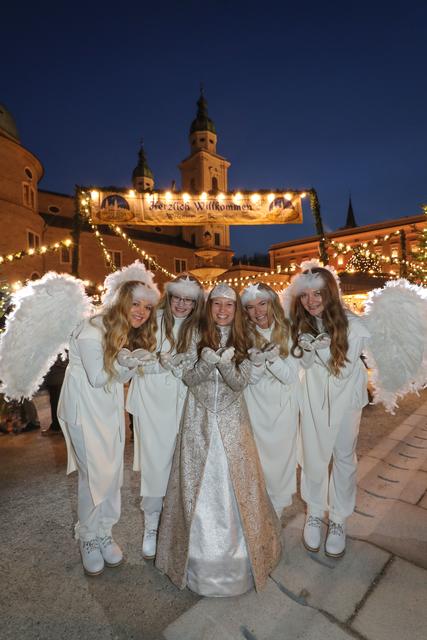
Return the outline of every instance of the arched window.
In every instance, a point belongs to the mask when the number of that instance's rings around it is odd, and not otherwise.
[[[217,177],[212,177],[212,191],[214,194],[218,192],[218,181]]]

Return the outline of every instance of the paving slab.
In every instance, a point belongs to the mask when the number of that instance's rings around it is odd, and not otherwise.
[[[354,612],[356,607],[390,558],[390,554],[368,543],[348,539],[345,557],[338,559],[328,558],[324,553],[324,535],[319,553],[309,553],[304,548],[301,539],[302,529],[305,521],[302,514],[294,519],[284,530],[284,553],[278,566],[272,574],[272,578],[288,591],[292,597],[317,609],[325,611],[344,623]]]
[[[427,403],[424,403],[418,407],[417,408],[415,411],[416,414],[421,414],[425,416],[427,416]]]
[[[419,504],[425,493],[427,489],[427,477],[425,472],[421,471],[416,471],[410,478],[400,495],[400,500],[406,502],[416,505]]]
[[[418,506],[422,508],[427,509],[427,491],[426,491],[419,503]]]
[[[358,483],[359,487],[377,495],[390,499],[399,499],[413,504],[417,504],[423,495],[427,487],[427,479],[424,473],[414,469],[413,470],[400,468],[387,464],[386,462],[378,461],[377,465],[364,475]]]
[[[406,417],[402,424],[403,425],[424,425],[426,421],[426,415],[420,412],[420,411],[416,411],[407,417]]]
[[[205,598],[168,627],[163,633],[165,640],[250,640],[288,640],[292,639],[307,640],[349,640],[352,636],[339,626],[311,607],[298,604],[281,591],[273,581],[269,580],[264,591],[257,593],[253,591],[242,596],[231,598]]]
[[[427,625],[427,574],[425,570],[414,566],[404,560],[396,559],[386,571],[382,579],[365,603],[356,616],[351,626],[369,640],[425,640]]]
[[[401,502],[396,502],[391,510],[388,510],[377,524],[377,525],[366,538],[370,542],[419,566],[427,569],[427,511],[421,507]]]

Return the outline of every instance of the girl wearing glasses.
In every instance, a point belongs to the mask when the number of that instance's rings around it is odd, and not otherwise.
[[[127,401],[127,411],[134,416],[134,470],[141,471],[141,508],[144,513],[144,532],[142,552],[144,558],[149,559],[155,557],[158,524],[169,477],[175,443],[187,389],[181,380],[182,365],[185,357],[196,337],[204,304],[204,291],[197,279],[190,275],[182,274],[173,281],[165,284],[165,292],[159,306],[157,317],[157,362],[148,367],[144,367],[143,375],[135,376],[130,386]]]

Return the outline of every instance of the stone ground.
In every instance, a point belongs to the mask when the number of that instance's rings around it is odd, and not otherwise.
[[[84,576],[77,547],[71,536],[76,514],[76,475],[65,476],[65,448],[62,436],[39,432],[0,436],[0,534],[3,552],[0,559],[0,635],[1,639],[134,640],[242,640],[343,640],[350,638],[373,640],[418,640],[425,639],[427,579],[427,390],[422,395],[405,398],[395,416],[386,415],[381,407],[369,406],[364,411],[358,448],[359,458],[357,511],[350,521],[348,551],[342,560],[331,560],[322,553],[308,554],[300,543],[304,504],[297,497],[283,516],[285,553],[264,591],[229,599],[200,598],[187,590],[179,591],[140,556],[142,521],[139,509],[138,476],[131,471],[132,443],[127,440],[122,518],[114,533],[126,553],[126,563],[120,568],[108,569],[98,578]],[[50,423],[47,397],[42,394],[36,398],[43,429]]]

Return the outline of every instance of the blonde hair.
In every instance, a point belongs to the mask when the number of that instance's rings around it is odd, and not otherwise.
[[[330,351],[331,355],[328,365],[332,374],[338,376],[340,371],[348,361],[347,357],[348,347],[348,319],[340,298],[337,284],[331,272],[321,267],[313,267],[310,272],[319,274],[322,278],[324,285],[320,290],[324,309],[321,316],[324,327],[331,339]],[[292,299],[290,310],[292,341],[291,354],[298,358],[302,357],[302,351],[298,344],[298,336],[302,333],[309,333],[317,336],[319,332],[313,317],[303,306],[301,302],[303,291]]]
[[[106,309],[101,315],[105,331],[103,340],[104,356],[104,367],[111,381],[115,376],[114,362],[118,352],[125,346],[133,350],[137,348],[143,348],[149,351],[154,351],[156,346],[156,332],[157,326],[156,319],[156,315],[152,309],[148,319],[140,328],[133,328],[129,320],[129,313],[132,307],[133,301],[133,291],[134,287],[141,283],[137,281],[126,281],[118,290],[114,304]]]
[[[235,313],[226,347],[235,347],[235,360],[236,364],[240,364],[247,356],[247,352],[251,345],[248,333],[248,328],[245,316],[238,292],[233,287],[229,287],[236,293],[235,308]],[[201,337],[198,346],[198,351],[199,357],[203,347],[209,347],[216,350],[220,347],[220,334],[212,315],[212,301],[216,298],[211,298],[212,290],[206,300],[205,312],[202,317],[200,333],[201,331]]]
[[[271,337],[271,341],[279,346],[281,356],[286,358],[289,354],[289,339],[291,331],[289,320],[285,316],[278,294],[267,284],[260,282],[257,283],[259,291],[263,291],[268,293],[268,297],[261,298],[267,301],[267,312],[269,327],[273,322],[273,327]],[[247,320],[251,335],[252,340],[255,346],[260,349],[266,346],[267,340],[258,332],[256,323],[251,320],[247,311],[247,307],[252,301],[246,303],[244,308],[247,315]],[[252,303],[256,305],[256,298]]]
[[[175,349],[177,353],[183,353],[188,351],[193,337],[198,332],[204,308],[204,292],[203,287],[197,278],[188,273],[182,273],[173,281],[176,283],[187,278],[198,285],[200,289],[200,293],[194,301],[194,304],[190,312],[181,325],[177,339],[176,341],[173,334],[174,318],[171,307],[171,298],[174,294],[170,292],[166,291],[158,307],[163,311],[161,322],[161,330],[165,335],[170,345],[170,352]]]

